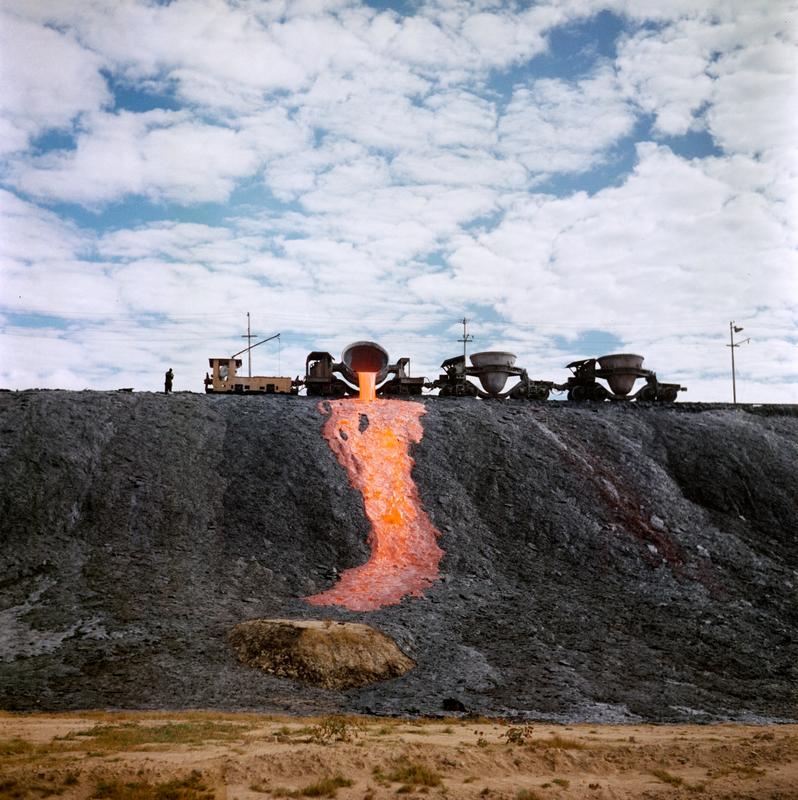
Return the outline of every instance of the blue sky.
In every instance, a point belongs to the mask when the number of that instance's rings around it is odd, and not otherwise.
[[[741,400],[798,402],[796,239],[796,123],[796,31],[794,7],[782,2],[602,2],[588,0],[512,3],[451,0],[429,3],[362,3],[343,0],[280,2],[197,0],[58,3],[5,2],[0,20],[0,355],[0,387],[159,388],[164,369],[174,367],[176,388],[201,391],[208,356],[238,351],[249,310],[257,334],[282,333],[280,351],[268,344],[253,353],[254,371],[298,374],[310,349],[340,350],[349,341],[372,337],[396,357],[409,355],[414,373],[435,376],[439,362],[459,351],[460,317],[470,318],[475,350],[510,349],[534,377],[562,380],[569,360],[617,351],[641,352],[660,377],[688,384],[690,400],[729,400],[728,322],[742,324],[753,342],[737,352]]]

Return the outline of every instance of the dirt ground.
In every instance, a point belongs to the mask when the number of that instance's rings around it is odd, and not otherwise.
[[[0,800],[61,796],[66,800],[94,798],[113,800],[266,800],[273,797],[337,797],[343,800],[406,797],[488,798],[514,800],[577,798],[798,798],[798,725],[765,726],[729,725],[631,725],[627,726],[520,724],[500,720],[410,719],[342,716],[305,718],[207,712],[87,712],[55,715],[0,713]]]

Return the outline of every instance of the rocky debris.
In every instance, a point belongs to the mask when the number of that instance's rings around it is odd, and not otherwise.
[[[324,620],[278,620],[251,620],[237,624],[229,634],[229,639],[241,663],[261,669],[267,673],[330,689],[341,690],[387,680],[403,675],[415,667],[415,662],[404,654],[393,639],[368,625]]]
[[[743,408],[678,403],[671,407],[425,399],[424,438],[412,450],[421,502],[440,535],[441,578],[419,597],[369,613],[310,606],[303,598],[329,588],[342,571],[368,560],[363,502],[322,436],[323,417],[316,402],[300,397],[230,397],[178,394],[31,391],[0,394],[0,707],[13,710],[95,708],[231,708],[300,713],[440,714],[444,700],[454,697],[472,713],[602,722],[795,719],[798,676],[798,550],[795,499],[798,495],[798,415],[794,406]],[[239,664],[226,636],[244,619],[314,619],[368,624],[390,636],[417,667],[393,680],[338,691],[289,681]]]

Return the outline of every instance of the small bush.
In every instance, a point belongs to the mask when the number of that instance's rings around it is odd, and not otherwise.
[[[318,797],[333,798],[337,796],[337,789],[352,786],[353,782],[339,775],[324,778],[312,784],[300,789],[293,790],[282,787],[277,787],[273,789],[264,791],[270,791],[273,797],[289,798]]]
[[[526,725],[518,727],[509,727],[502,736],[508,744],[515,745],[520,745],[524,744],[530,740],[533,734],[533,725]]]
[[[336,797],[338,788],[345,788],[353,785],[352,781],[336,774],[335,776],[324,778],[316,783],[299,790],[299,795],[307,797],[326,797],[331,798]]]
[[[352,719],[340,716],[329,716],[321,720],[319,724],[309,729],[309,733],[311,741],[321,744],[325,744],[336,741],[349,742],[354,737],[358,736],[362,728],[361,724],[352,720]]]
[[[385,776],[391,781],[405,784],[435,787],[441,785],[442,781],[440,775],[432,770],[423,765],[417,763],[405,761],[401,761],[396,764],[394,769]]]

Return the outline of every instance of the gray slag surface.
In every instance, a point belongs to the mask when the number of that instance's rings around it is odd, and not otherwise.
[[[475,712],[602,721],[796,718],[796,631],[798,417],[794,407],[741,410],[704,406],[662,408],[429,400],[414,473],[427,513],[441,532],[441,579],[425,596],[368,614],[308,606],[301,598],[329,587],[338,572],[367,560],[367,525],[361,500],[321,436],[323,418],[315,402],[304,398],[49,392],[0,393],[0,707],[8,709],[70,709],[91,707],[244,708],[299,712],[439,713],[447,697]],[[238,665],[225,634],[239,621],[263,617],[325,618],[368,623],[391,636],[419,666],[396,681],[343,692],[315,689]]]

